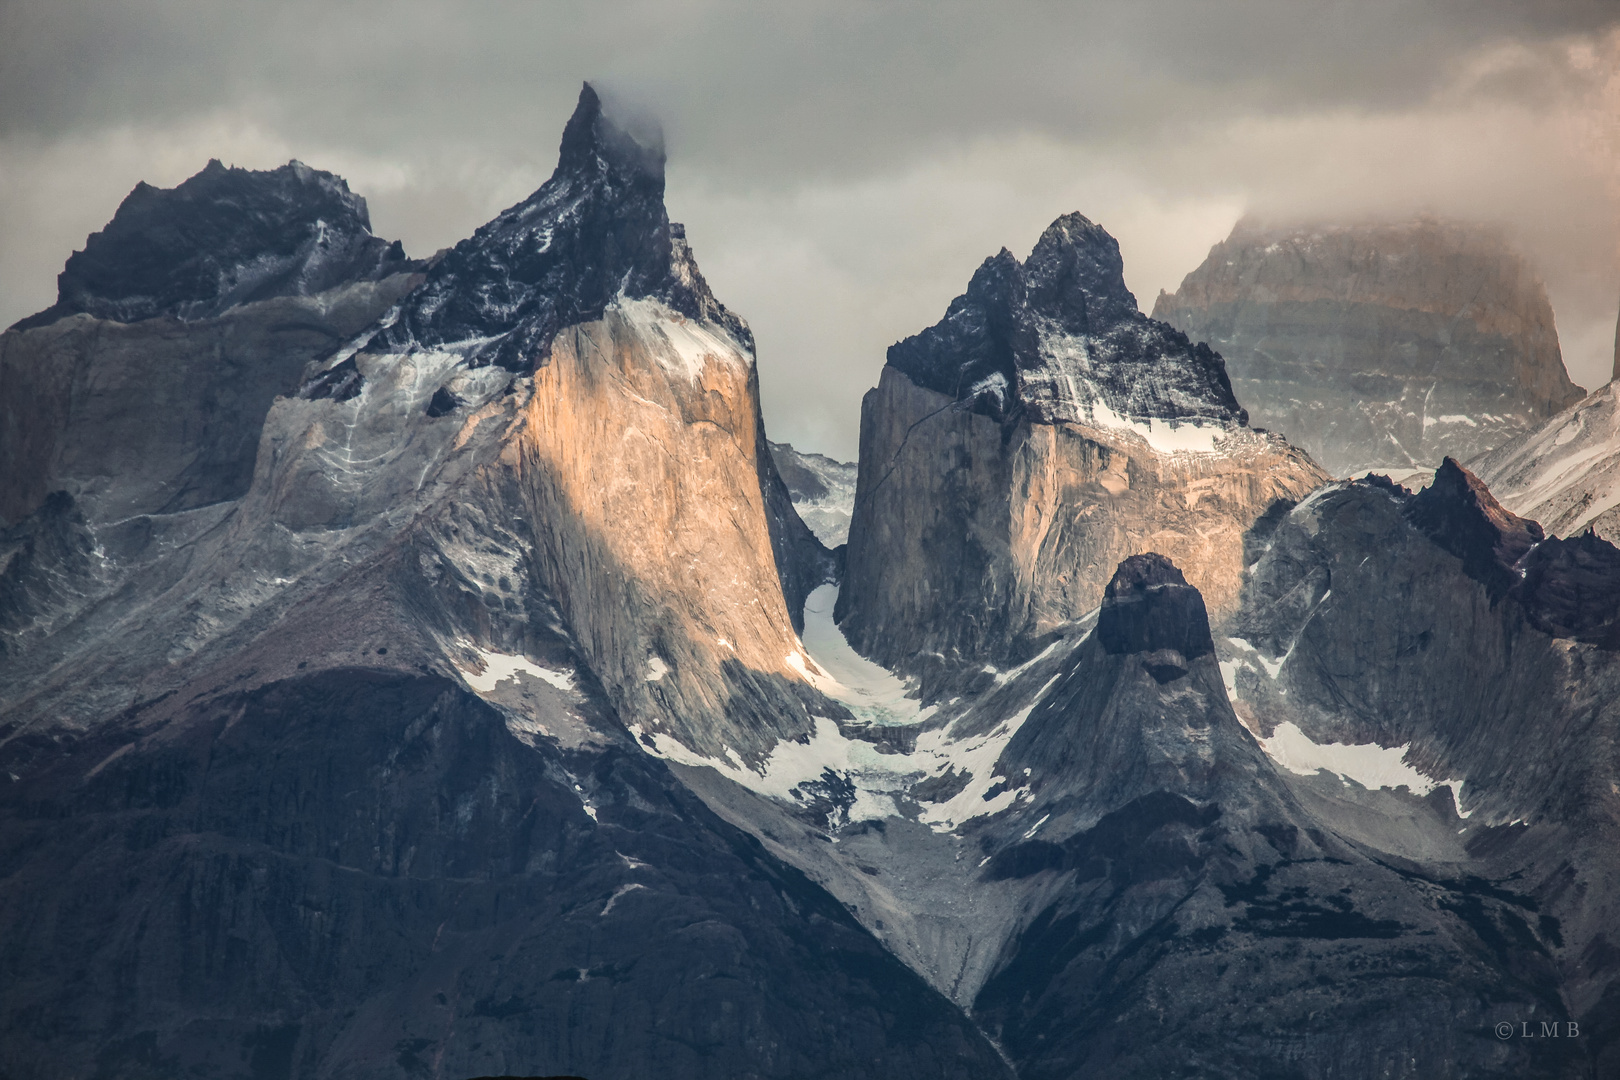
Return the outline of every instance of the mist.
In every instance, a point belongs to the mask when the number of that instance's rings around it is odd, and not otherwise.
[[[669,160],[668,200],[716,294],[754,326],[767,424],[773,438],[848,459],[856,452],[861,394],[875,383],[888,345],[936,321],[982,259],[1005,245],[1022,258],[1051,219],[1078,209],[1121,240],[1128,283],[1147,310],[1248,212],[1278,219],[1439,216],[1498,223],[1541,270],[1553,302],[1570,377],[1590,389],[1609,379],[1620,285],[1620,14],[1598,3],[1291,4],[1280,2],[984,6],[818,2],[779,7],[726,3],[287,4],[263,8],[155,1],[0,6],[0,325],[50,305],[61,265],[139,180],[172,186],[213,158],[260,169],[296,158],[343,175],[369,201],[374,230],[421,256],[453,243],[544,182],[581,81],[592,79],[617,106],[661,123]]]

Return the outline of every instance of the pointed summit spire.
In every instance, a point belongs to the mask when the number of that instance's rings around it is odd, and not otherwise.
[[[584,82],[575,110],[565,127],[560,148],[558,171],[574,173],[588,172],[603,168],[630,175],[657,179],[661,187],[664,173],[665,155],[661,129],[653,122],[635,125],[645,130],[633,133],[628,125],[606,114],[600,95],[589,82]]]
[[[380,330],[376,340],[398,350],[420,346],[457,349],[477,364],[495,363],[519,373],[544,363],[557,332],[568,326],[597,319],[615,298],[657,298],[688,317],[721,324],[745,349],[753,346],[746,324],[715,301],[691,255],[680,225],[670,223],[664,203],[664,153],[662,137],[655,122],[615,114],[587,82],[563,134],[556,171],[533,195],[497,216],[439,261],[392,326]]]

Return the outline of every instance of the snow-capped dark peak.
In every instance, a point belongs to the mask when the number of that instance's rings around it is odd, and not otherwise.
[[[587,83],[565,128],[555,173],[532,196],[497,216],[435,264],[426,282],[408,299],[398,319],[382,332],[381,340],[393,348],[446,347],[464,350],[474,363],[496,363],[518,372],[542,362],[556,333],[567,326],[596,319],[615,298],[654,298],[687,317],[722,324],[744,347],[753,347],[747,325],[717,302],[695,264],[681,225],[669,221],[664,204],[664,152],[660,135],[632,131],[605,112],[597,92]]]
[[[343,179],[294,160],[274,170],[254,171],[226,166],[212,159],[203,170],[170,190],[138,183],[103,230],[89,236],[84,249],[71,255],[58,279],[58,300],[52,307],[18,322],[15,328],[28,330],[80,312],[126,323],[164,315],[190,320],[212,317],[235,305],[285,295],[311,295],[348,282],[414,269],[398,242],[390,243],[372,235],[365,199],[351,192]]]
[[[952,302],[942,322],[890,348],[887,361],[917,384],[952,397],[970,409],[1007,421],[1026,414],[1040,423],[1074,422],[1136,427],[1161,422],[1241,426],[1248,419],[1234,397],[1221,358],[1203,344],[1193,345],[1182,333],[1142,315],[1125,283],[1119,245],[1104,229],[1077,212],[1055,220],[1022,264],[1005,249],[979,266],[966,292]]]

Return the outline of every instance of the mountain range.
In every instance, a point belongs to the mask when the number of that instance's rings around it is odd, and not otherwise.
[[[682,226],[667,219],[662,143],[619,122],[586,85],[545,185],[455,246],[425,261],[372,234],[364,203],[341,179],[297,163],[263,173],[210,165],[174,190],[139,186],[60,275],[58,302],[0,337],[0,1078],[457,1078],[564,1074],[587,1077],[1600,1077],[1620,1064],[1620,551],[1610,543],[1613,394],[1580,396],[1564,375],[1544,293],[1499,242],[1439,224],[1233,237],[1148,317],[1136,307],[1115,238],[1078,212],[1056,218],[1024,260],[1004,249],[984,260],[938,322],[895,344],[862,407],[860,457],[852,466],[767,440],[752,331],[707,285]],[[1351,474],[1371,463],[1425,470],[1421,484]]]

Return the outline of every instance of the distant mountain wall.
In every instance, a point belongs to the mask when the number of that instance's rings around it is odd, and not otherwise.
[[[1153,314],[1222,353],[1236,394],[1257,426],[1279,431],[1334,475],[1345,476],[1369,469],[1406,470],[1435,466],[1447,454],[1465,461],[1507,441],[1581,398],[1563,366],[1551,304],[1535,270],[1495,230],[1427,219],[1397,224],[1321,225],[1274,228],[1246,218],[1172,294],[1160,293]]]

